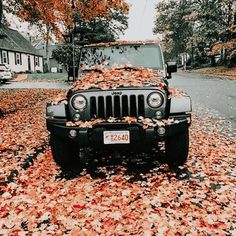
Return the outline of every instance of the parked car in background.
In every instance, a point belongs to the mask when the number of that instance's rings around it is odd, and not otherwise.
[[[0,82],[3,83],[4,83],[10,80],[10,78],[11,80],[13,76],[11,70],[8,66],[4,64],[0,64]]]

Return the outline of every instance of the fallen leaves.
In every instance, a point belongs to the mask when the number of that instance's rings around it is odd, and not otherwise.
[[[169,96],[172,97],[180,97],[188,95],[184,92],[176,88],[168,88]]]
[[[85,47],[106,47],[114,46],[131,45],[146,45],[159,44],[160,42],[160,40],[149,40],[131,41],[117,40],[119,41],[109,42],[105,42],[93,44],[89,44],[88,46],[85,45]]]
[[[236,79],[236,68],[219,67],[212,67],[208,68],[204,68],[193,71],[195,72],[208,75],[213,76],[218,76],[222,78],[225,78],[223,77],[234,80]]]
[[[125,67],[119,68],[106,69],[106,68],[100,66],[98,67],[90,68],[90,73],[82,76],[78,81],[74,83],[72,87],[72,91],[92,89],[91,88],[104,90],[120,88],[121,87],[138,87],[151,86],[159,88],[165,88],[166,84],[163,82],[161,73],[150,69],[142,68],[137,68],[126,65]]]
[[[1,131],[0,136],[0,155],[1,159],[0,166],[1,171],[0,176],[0,182],[5,182],[7,176],[9,176],[12,170],[17,170],[21,169],[21,166],[28,156],[34,155],[41,146],[46,144],[48,134],[46,130],[44,117],[46,101],[49,101],[57,95],[60,90],[48,90],[34,89],[30,90],[24,89],[26,90],[4,90],[0,91],[0,107],[4,113],[4,117],[0,119],[0,127]]]
[[[1,169],[4,173],[8,173],[8,168],[18,168],[19,172],[18,176],[13,183],[0,187],[3,193],[0,197],[0,234],[7,235],[87,235],[143,235],[234,235],[235,231],[235,187],[236,183],[235,170],[236,144],[235,138],[228,138],[217,132],[222,125],[212,120],[210,116],[199,117],[193,116],[190,139],[190,151],[189,158],[185,166],[174,172],[168,169],[167,165],[157,163],[159,155],[155,153],[151,156],[142,154],[136,156],[126,153],[117,166],[112,166],[103,160],[115,159],[115,154],[111,153],[100,160],[95,156],[94,166],[70,179],[63,178],[60,170],[53,160],[50,149],[40,153],[33,165],[26,169],[19,169],[20,158],[45,141],[47,141],[47,134],[44,125],[44,109],[46,100],[55,96],[58,91],[46,90],[38,90],[39,94],[43,95],[43,99],[35,102],[35,106],[23,110],[19,110],[0,119]],[[125,117],[127,123],[137,122],[134,117]],[[148,125],[151,120],[147,120]],[[137,159],[142,159],[141,163]]]
[[[9,90],[3,89],[5,90],[0,90],[0,111],[1,111],[3,115],[13,113],[19,110],[25,109],[34,106],[36,101],[42,99],[40,93],[39,95],[38,90],[31,90],[30,94],[29,91],[27,89],[21,90],[17,89],[13,90]]]
[[[58,94],[57,95],[53,100],[52,105],[56,105],[60,103],[68,104],[66,103],[68,103],[67,100],[67,92],[65,91],[63,92],[62,92]]]
[[[137,123],[143,127],[143,129],[146,129],[152,127],[165,127],[165,126],[179,123],[179,121],[172,118],[167,119],[163,119],[159,120],[155,119],[145,118],[141,116],[137,118],[136,117],[132,117],[126,116],[128,117],[118,118],[111,117],[106,120],[104,119],[94,119],[90,121],[80,121],[74,122],[70,121],[66,123],[66,126],[69,127],[91,128],[92,128],[97,125],[104,123],[124,123],[133,124]]]

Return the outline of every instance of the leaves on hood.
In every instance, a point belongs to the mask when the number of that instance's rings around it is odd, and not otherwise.
[[[91,88],[104,90],[120,88],[121,87],[134,87],[153,86],[159,88],[165,88],[166,85],[161,78],[162,74],[159,72],[150,69],[142,68],[137,68],[127,65],[120,68],[107,69],[102,66],[90,68],[90,73],[83,75],[78,81],[74,83],[72,87],[72,91],[83,90],[91,89]],[[85,70],[87,69],[82,69]]]
[[[176,88],[168,88],[169,97],[171,98],[172,97],[178,97],[187,96],[187,94],[183,91],[180,90]]]
[[[62,92],[57,94],[57,96],[53,99],[52,104],[52,105],[56,105],[60,103],[68,104],[67,97],[67,92],[65,91]]]

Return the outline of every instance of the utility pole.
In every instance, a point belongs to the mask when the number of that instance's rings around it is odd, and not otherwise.
[[[73,31],[72,38],[72,46],[73,50],[72,55],[73,53],[72,57],[72,61],[73,60],[72,62],[73,66],[73,82],[75,82],[75,35]]]
[[[73,19],[74,26],[72,34],[72,55],[73,53],[72,58],[73,74],[73,82],[75,82],[75,74],[76,76],[75,71],[75,41],[76,25],[76,21],[77,20]],[[72,8],[74,11],[75,7],[74,0],[72,0]]]

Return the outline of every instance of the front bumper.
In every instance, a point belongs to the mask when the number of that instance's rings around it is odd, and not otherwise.
[[[66,121],[58,119],[47,119],[47,128],[49,132],[54,135],[60,136],[66,139],[69,139],[77,143],[79,147],[105,147],[109,146],[110,147],[114,146],[118,147],[131,146],[137,147],[140,143],[142,146],[149,145],[147,146],[153,145],[158,141],[164,140],[168,137],[173,136],[186,130],[190,124],[189,117],[181,117],[181,119],[178,119],[178,123],[175,123],[165,126],[165,134],[159,134],[158,129],[161,127],[151,127],[143,130],[142,124],[138,123],[126,124],[128,123],[102,123],[91,128],[69,127],[66,126]],[[105,145],[103,138],[103,131],[122,131],[124,130],[129,131],[130,133],[130,144],[121,144]],[[76,131],[76,137],[71,137],[70,132],[72,130]]]

